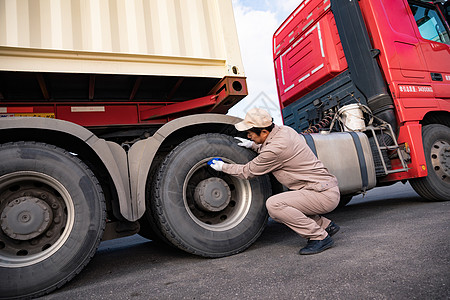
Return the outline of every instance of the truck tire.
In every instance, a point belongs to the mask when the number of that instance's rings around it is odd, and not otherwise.
[[[156,234],[153,230],[150,223],[149,222],[148,220],[145,216],[138,220],[140,227],[138,234],[143,237],[150,240],[154,240],[156,238]]]
[[[26,142],[0,144],[0,283],[0,298],[24,298],[40,296],[60,287],[81,271],[94,254],[100,241],[105,225],[105,201],[101,186],[92,172],[80,159],[64,150],[44,143]]]
[[[353,196],[354,195],[341,195],[340,197],[340,201],[337,207],[337,208],[341,208],[345,206],[352,200]]]
[[[428,172],[428,176],[410,180],[411,185],[416,192],[422,197],[431,201],[439,201],[450,200],[450,128],[443,125],[436,124],[432,124],[423,127],[422,133],[424,150],[427,168]]]
[[[168,241],[177,247],[189,253],[206,257],[221,257],[235,254],[244,250],[256,240],[262,232],[267,222],[268,216],[264,201],[271,195],[270,181],[269,176],[262,176],[247,180],[240,179],[212,169],[206,164],[210,159],[216,157],[222,158],[225,162],[243,164],[255,157],[255,153],[247,149],[240,147],[232,137],[221,134],[204,134],[189,139],[182,143],[168,154],[153,178],[150,201],[152,213],[159,230]]]
[[[146,211],[139,221],[141,226],[141,230],[139,234],[144,237],[158,243],[163,243],[172,247],[175,247],[171,242],[167,240],[160,230],[155,220],[157,218],[152,209],[149,201],[146,205]],[[152,166],[149,172],[146,189],[146,199],[151,199],[152,195],[152,179],[155,178],[158,171],[162,164],[167,153],[164,154],[160,153],[155,156],[152,162]]]

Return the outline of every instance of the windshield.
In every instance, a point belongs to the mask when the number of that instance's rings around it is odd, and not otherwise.
[[[447,31],[443,22],[439,16],[435,8],[427,5],[423,6],[419,4],[410,4],[410,7],[415,19],[421,35],[424,39],[447,44],[450,44],[450,40],[448,31]]]

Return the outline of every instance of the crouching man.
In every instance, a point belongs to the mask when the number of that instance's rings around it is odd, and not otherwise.
[[[319,253],[333,246],[334,242],[330,237],[339,231],[339,225],[320,215],[330,212],[336,208],[339,202],[340,196],[337,179],[329,172],[308,147],[304,139],[292,128],[285,126],[276,126],[268,112],[262,109],[255,108],[248,111],[244,120],[234,125],[238,131],[246,131],[249,140],[237,138],[242,141],[238,145],[255,150],[259,155],[245,165],[225,163],[219,159],[210,160],[210,166],[214,169],[240,178],[247,179],[272,172],[278,181],[290,190],[273,196],[267,200],[266,205],[271,218],[286,225],[303,237],[308,239],[307,245],[298,252],[303,255]]]

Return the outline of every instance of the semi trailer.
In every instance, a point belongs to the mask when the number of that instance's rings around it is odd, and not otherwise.
[[[47,293],[64,284],[81,271],[94,254],[100,241],[136,234],[155,240],[162,241],[194,254],[209,257],[220,257],[243,251],[262,233],[267,217],[263,200],[272,193],[269,176],[246,181],[214,173],[205,163],[218,154],[230,162],[245,163],[255,155],[237,146],[233,139],[237,118],[226,115],[227,111],[248,93],[239,46],[231,0],[60,1],[26,1],[0,0],[0,294],[0,298],[34,297]],[[222,196],[214,197],[216,188],[224,192]]]

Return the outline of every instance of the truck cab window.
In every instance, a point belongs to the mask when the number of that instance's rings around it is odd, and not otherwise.
[[[450,2],[446,2],[443,7],[443,13],[446,19],[448,24],[450,24]]]
[[[420,33],[423,38],[429,40],[446,44],[450,44],[450,39],[449,34],[444,24],[435,8],[431,6],[424,6],[416,4],[410,4],[410,7],[413,14]]]

